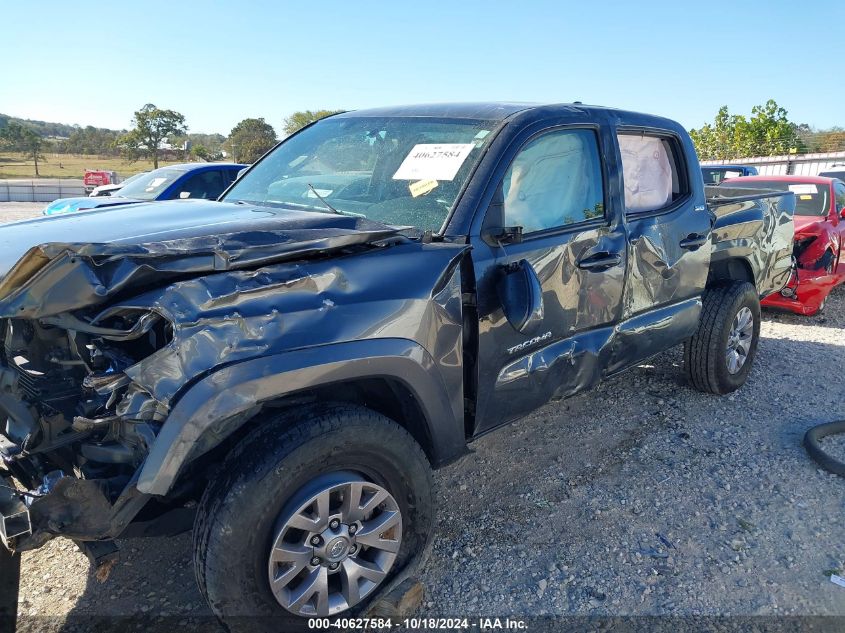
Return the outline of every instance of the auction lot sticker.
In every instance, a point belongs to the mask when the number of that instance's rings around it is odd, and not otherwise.
[[[454,144],[418,144],[413,147],[393,176],[394,180],[414,180],[418,181],[441,180],[452,181],[469,154],[475,147],[475,143]]]
[[[788,190],[796,194],[818,194],[818,187],[814,184],[805,184],[792,184],[788,185]]]

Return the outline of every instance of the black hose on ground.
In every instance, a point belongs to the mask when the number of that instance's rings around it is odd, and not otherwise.
[[[808,430],[804,437],[803,443],[805,448],[813,460],[815,460],[824,470],[840,476],[845,477],[845,462],[833,458],[821,448],[821,440],[825,437],[832,435],[845,433],[845,419],[816,426]]]

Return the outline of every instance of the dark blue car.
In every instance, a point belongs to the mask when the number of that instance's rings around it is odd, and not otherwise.
[[[59,199],[49,204],[43,211],[43,215],[53,215],[111,206],[153,201],[191,198],[192,199],[215,199],[236,179],[238,174],[247,165],[231,163],[190,163],[166,166],[147,173],[129,183],[112,196],[106,197],[87,197]]]
[[[724,179],[758,175],[758,171],[755,167],[746,165],[730,164],[732,165],[701,166],[701,170],[705,185],[719,185]]]

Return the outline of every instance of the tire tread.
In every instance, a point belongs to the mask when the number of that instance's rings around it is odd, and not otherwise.
[[[736,301],[750,291],[756,293],[753,284],[737,281],[716,285],[706,289],[702,301],[702,309],[697,333],[684,344],[684,363],[686,374],[694,388],[703,392],[715,394],[723,394],[733,389],[726,389],[719,377],[718,370],[723,362],[724,351],[721,344],[721,335],[726,321],[733,318],[732,309]]]

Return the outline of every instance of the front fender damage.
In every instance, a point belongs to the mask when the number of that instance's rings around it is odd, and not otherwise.
[[[444,321],[443,278],[454,275],[465,246],[416,242],[393,229],[361,219],[355,229],[260,231],[131,246],[102,244],[46,244],[30,250],[0,283],[0,386],[5,385],[0,403],[7,420],[0,428],[0,453],[4,467],[30,493],[28,507],[33,532],[7,544],[23,550],[38,546],[56,534],[84,541],[118,537],[143,506],[163,515],[193,503],[198,485],[179,486],[163,499],[138,493],[136,479],[173,406],[191,385],[223,367],[272,354],[352,340],[403,335],[444,356],[443,367],[455,365],[455,350],[460,348],[460,287],[455,292],[458,314],[446,319],[456,342],[446,344],[432,332]],[[252,416],[262,403],[250,402],[238,407],[241,416]],[[43,483],[58,473],[57,479],[45,490]]]

